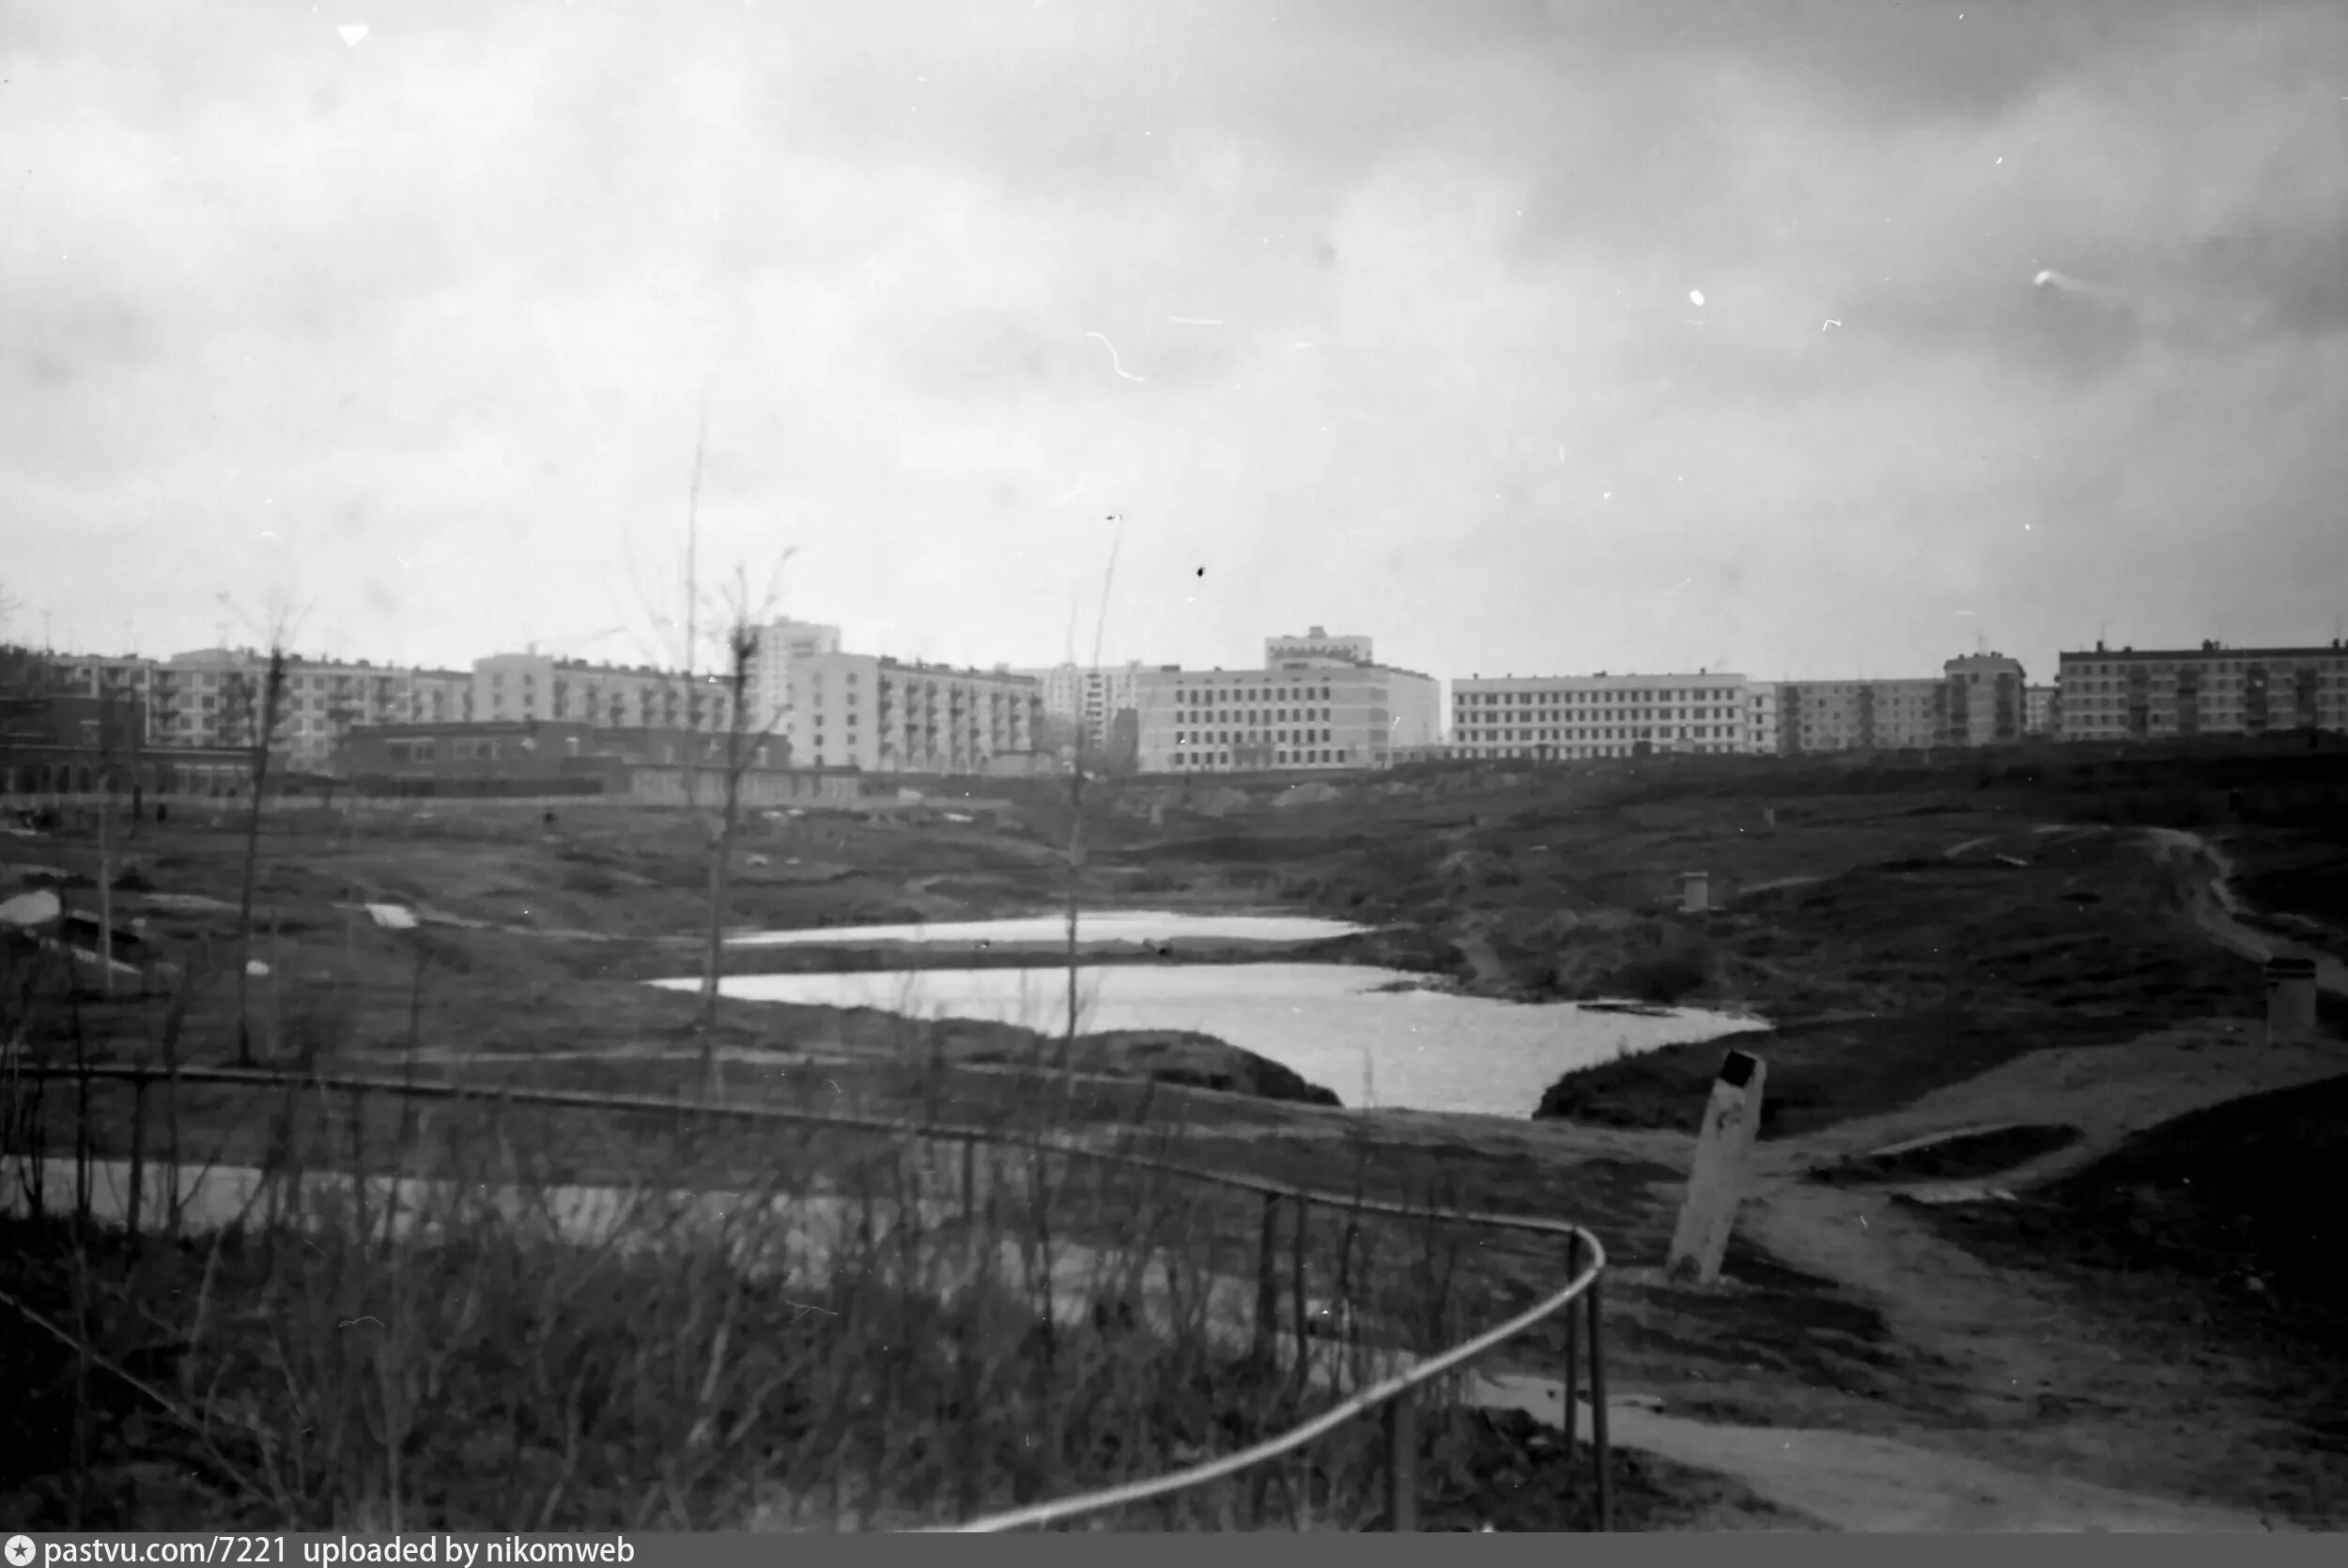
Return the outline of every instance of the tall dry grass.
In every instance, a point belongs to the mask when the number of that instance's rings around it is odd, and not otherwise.
[[[1368,1346],[1429,1349],[1465,1337],[1458,1264],[1475,1238],[1436,1225],[1284,1202],[1146,1164],[1031,1148],[741,1117],[691,1100],[564,1108],[351,1093],[301,1076],[265,1089],[158,1081],[136,1086],[76,1072],[79,1002],[53,973],[18,963],[2,990],[12,1064],[0,1071],[3,1381],[10,1390],[0,1487],[14,1518],[54,1528],[869,1529],[931,1524],[1163,1473],[1296,1423],[1362,1378]],[[1095,1522],[1129,1529],[1363,1528],[1384,1515],[1378,1428],[1357,1422],[1287,1463]],[[1180,1164],[1184,1130],[1144,1111],[1131,1126],[1045,1122],[1036,1139]],[[1472,1496],[1479,1465],[1467,1426],[1422,1421],[1422,1484]],[[875,1112],[952,1118],[951,1073],[910,1051]],[[1025,1105],[1064,1106],[1061,1077],[1040,1064]],[[148,1066],[188,1059],[177,1037],[153,1041]]]

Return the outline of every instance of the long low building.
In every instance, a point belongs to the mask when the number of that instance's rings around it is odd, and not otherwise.
[[[2338,639],[2325,647],[2232,649],[2211,640],[2193,650],[2093,649],[2059,653],[2057,684],[2050,710],[2053,734],[2063,741],[2135,741],[2302,731],[2348,732],[2348,647]]]
[[[1741,674],[1703,672],[1686,673],[1485,678],[1478,675],[1452,682],[1452,756],[1560,761],[1644,755],[1658,751],[1732,753],[1753,749],[1752,733],[1760,722],[1751,705],[1751,683]]]
[[[1259,669],[1197,671],[1169,666],[1142,671],[1135,679],[1138,766],[1146,773],[1237,772],[1385,768],[1401,753],[1416,753],[1439,741],[1441,687],[1431,676],[1370,661],[1367,638],[1325,638],[1317,626],[1306,638],[1268,638],[1266,664]]]

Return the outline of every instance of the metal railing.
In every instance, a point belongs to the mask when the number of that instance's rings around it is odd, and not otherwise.
[[[1146,1170],[1258,1194],[1263,1199],[1254,1328],[1258,1351],[1269,1351],[1279,1334],[1277,1246],[1281,1205],[1295,1205],[1297,1236],[1315,1204],[1348,1213],[1547,1235],[1564,1241],[1566,1282],[1560,1288],[1491,1330],[1413,1363],[1296,1427],[1231,1454],[1160,1476],[937,1528],[948,1532],[996,1532],[1041,1527],[1166,1497],[1232,1476],[1297,1451],[1354,1419],[1382,1408],[1385,1415],[1387,1518],[1391,1530],[1416,1530],[1416,1417],[1413,1393],[1567,1310],[1567,1360],[1562,1415],[1565,1455],[1569,1466],[1576,1447],[1580,1377],[1585,1360],[1589,1377],[1590,1441],[1598,1530],[1612,1530],[1611,1447],[1607,1417],[1601,1281],[1608,1258],[1595,1234],[1562,1220],[1421,1207],[1317,1191],[1276,1180],[1008,1129],[799,1110],[783,1105],[710,1103],[669,1098],[374,1076],[283,1072],[254,1068],[18,1062],[8,1067],[11,1077],[129,1083],[142,1097],[149,1084],[216,1084],[589,1110],[685,1115],[736,1121],[771,1122],[962,1145],[965,1187],[973,1152],[981,1145]],[[1301,1363],[1309,1331],[1300,1283],[1292,1329]]]

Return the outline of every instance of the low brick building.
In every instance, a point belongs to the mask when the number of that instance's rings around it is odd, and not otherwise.
[[[630,786],[633,775],[646,770],[678,772],[692,762],[712,773],[722,773],[728,754],[730,737],[675,730],[597,726],[576,720],[523,719],[351,727],[346,735],[338,772],[364,793],[642,793]],[[746,735],[741,740],[749,775],[780,776],[784,745],[779,737]]]
[[[625,774],[626,761],[590,743],[596,733],[588,724],[573,721],[515,720],[353,726],[345,734],[338,771],[364,793],[505,792],[517,789],[553,793],[599,793],[617,790]]]
[[[142,702],[118,698],[20,693],[0,698],[0,797],[35,798],[94,794],[104,791],[110,778],[114,792],[120,796],[227,795],[245,789],[252,775],[250,749],[216,746],[153,747],[146,743],[147,719]]]

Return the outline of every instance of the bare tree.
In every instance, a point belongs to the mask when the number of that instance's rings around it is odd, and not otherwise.
[[[1065,1095],[1073,1100],[1075,1079],[1075,1044],[1079,1014],[1078,891],[1086,857],[1085,819],[1089,729],[1085,705],[1080,697],[1070,778],[1071,819],[1066,904],[1067,1001],[1065,1032],[1061,1048],[1061,1067]],[[1099,670],[1116,563],[1122,534],[1122,515],[1113,515],[1106,520],[1119,526],[1107,560],[1089,671]]]
[[[753,607],[745,574],[737,567],[726,626],[725,678],[728,701],[720,803],[710,835],[709,884],[710,904],[703,987],[701,1087],[703,1098],[714,1098],[718,1084],[716,1055],[723,930],[743,778],[757,760],[760,745],[772,730],[773,716],[764,715],[752,729],[749,698],[750,678],[760,651],[763,625],[773,617],[777,595],[772,578],[765,597]],[[775,568],[777,576],[796,550],[786,550]],[[702,743],[695,733],[696,756]]]
[[[253,1066],[249,1006],[252,956],[253,915],[262,817],[269,778],[270,751],[282,721],[287,684],[289,613],[281,607],[271,618],[266,632],[267,662],[258,679],[240,670],[235,677],[234,697],[240,700],[238,725],[249,746],[251,789],[239,904],[238,975],[238,1059],[240,1066]]]
[[[102,666],[98,675],[100,714],[97,729],[99,748],[98,791],[99,874],[98,879],[99,920],[98,961],[104,995],[111,999],[116,995],[112,891],[115,876],[112,825],[114,797],[122,772],[119,756],[124,736],[118,733],[116,716],[116,683],[108,680]],[[133,737],[131,749],[137,750]]]

